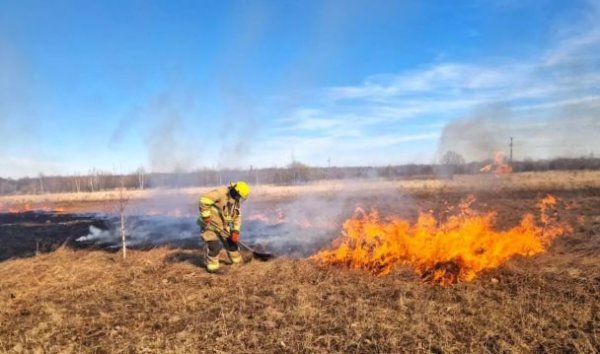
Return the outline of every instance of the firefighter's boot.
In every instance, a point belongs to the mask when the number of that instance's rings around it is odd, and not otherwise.
[[[237,264],[241,264],[243,260],[243,259],[240,252],[238,251],[227,251],[229,258],[234,265]]]
[[[207,255],[206,260],[206,270],[210,273],[220,274],[221,272],[220,268],[219,257],[217,256],[212,257],[214,256]]]

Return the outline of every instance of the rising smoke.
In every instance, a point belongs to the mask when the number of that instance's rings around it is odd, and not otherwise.
[[[471,118],[454,121],[446,125],[443,130],[440,139],[438,150],[439,157],[447,151],[454,151],[460,154],[467,160],[481,160],[492,156],[495,151],[500,151],[505,150],[507,140],[510,136],[511,115],[507,109],[498,108],[489,112],[480,112]]]
[[[463,155],[467,161],[489,158],[495,151],[507,152],[510,136],[515,138],[515,159],[548,159],[560,157],[584,157],[600,153],[600,103],[600,3],[590,1],[578,26],[568,24],[561,37],[556,39],[556,44],[529,63],[521,63],[499,69],[497,75],[508,79],[488,93],[489,100],[480,104],[479,108],[470,116],[452,121],[443,129],[438,148],[438,157],[450,149]]]
[[[119,121],[111,137],[109,145],[117,150],[120,144],[127,138],[136,133],[141,136],[146,148],[149,169],[156,172],[164,172],[187,171],[192,170],[202,160],[202,141],[207,133],[201,124],[193,125],[192,120],[197,104],[197,99],[192,90],[171,89],[159,94],[136,106]]]
[[[260,247],[276,254],[292,256],[307,256],[322,248],[339,235],[343,221],[352,215],[358,206],[370,208],[374,205],[359,205],[358,200],[363,202],[368,197],[377,199],[379,203],[393,206],[412,205],[406,196],[388,191],[365,189],[364,182],[349,182],[326,191],[321,191],[273,200],[262,196],[252,197],[242,205],[243,220],[242,229],[242,240],[251,245]],[[197,196],[183,193],[165,193],[128,206],[126,213],[126,233],[129,247],[154,247],[163,245],[201,247],[200,228],[196,225],[197,209]],[[90,227],[88,234],[80,236],[77,240],[80,244],[118,249],[120,245],[119,220],[115,214],[102,216],[105,221],[105,228]]]
[[[42,137],[41,120],[35,113],[35,106],[32,97],[31,68],[21,48],[0,33],[0,177],[11,177],[34,176],[42,171],[51,173],[60,169],[61,163],[49,157],[45,151],[37,144]]]
[[[517,110],[512,110],[505,108],[490,108],[477,113],[471,117],[450,122],[443,129],[438,147],[438,155],[442,156],[445,152],[451,150],[459,153],[468,161],[478,161],[489,158],[497,151],[501,151],[508,155],[510,138],[514,138],[515,159],[519,160],[528,159],[548,159],[562,157],[586,157],[600,153],[600,143],[597,138],[600,134],[600,97],[596,99],[561,105],[555,112],[536,112],[525,109]]]

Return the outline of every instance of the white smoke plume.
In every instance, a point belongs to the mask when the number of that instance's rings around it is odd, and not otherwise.
[[[116,240],[114,235],[112,231],[108,230],[104,230],[92,225],[89,228],[89,235],[82,236],[76,239],[77,242],[92,242],[100,244],[103,243],[114,243]]]
[[[267,249],[280,254],[286,254],[307,255],[322,247],[338,235],[342,219],[348,211],[346,194],[341,193],[334,196],[312,195],[301,196],[285,202],[272,209],[259,210],[259,214],[264,216],[268,219],[251,219],[244,222],[243,232],[248,238],[249,242],[259,244]]]
[[[155,215],[153,216],[130,216],[126,218],[125,226],[127,243],[128,247],[151,247],[163,245],[180,245],[186,241],[191,241],[198,240],[198,232],[195,230],[196,226],[193,218],[179,218]],[[121,244],[120,227],[118,218],[114,217],[106,220],[107,229],[101,229],[94,226],[90,226],[89,233],[76,239],[79,243],[91,244],[102,247],[113,248],[118,248]]]
[[[278,199],[262,198],[256,195],[242,204],[243,223],[241,235],[244,242],[276,254],[302,257],[312,254],[340,235],[343,221],[352,215],[357,206],[369,208],[382,202],[386,205],[398,205],[407,204],[407,197],[398,192],[363,190],[365,181],[356,183],[350,182],[331,189],[331,191],[305,192],[297,196]],[[197,196],[181,193],[161,193],[148,200],[130,205],[127,212],[125,229],[129,246],[143,248],[163,245],[201,247],[200,228],[196,223],[197,215]],[[116,248],[120,247],[119,223],[117,215],[105,216],[107,229],[90,228],[89,234],[76,239],[83,245],[95,245],[101,247]],[[375,204],[365,204],[364,199],[367,193]],[[183,215],[177,216],[180,211]]]
[[[464,118],[452,121],[443,129],[438,148],[439,157],[450,149],[464,155],[466,161],[492,157],[494,150],[507,152],[510,137],[514,138],[515,159],[546,159],[560,157],[583,157],[600,153],[600,144],[597,138],[600,134],[600,48],[600,7],[597,2],[590,1],[579,23],[575,25],[570,23],[559,31],[560,35],[553,46],[529,61],[491,69],[493,76],[501,79],[481,81],[492,85],[479,88],[478,94],[485,99],[478,99],[478,107],[474,113]]]

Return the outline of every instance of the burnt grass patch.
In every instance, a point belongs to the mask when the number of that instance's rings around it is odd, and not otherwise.
[[[29,211],[17,213],[0,213],[0,261],[15,258],[30,257],[40,253],[53,252],[62,245],[67,245],[71,247],[81,247],[73,240],[88,233],[90,226],[101,228],[108,228],[106,221],[92,215],[82,214],[66,214],[36,211]]]
[[[31,257],[41,253],[53,252],[62,246],[74,249],[100,249],[112,252],[119,250],[120,244],[116,232],[118,221],[115,215],[88,213],[83,214],[71,213],[58,213],[42,211],[28,211],[17,213],[0,213],[0,261],[15,258]],[[128,244],[128,248],[139,249],[149,249],[159,246],[167,246],[188,249],[196,249],[202,247],[198,237],[179,238],[171,236],[178,233],[184,228],[189,233],[195,225],[183,222],[174,224],[177,228],[160,227],[146,235],[143,240],[134,239]],[[81,238],[89,235],[92,229],[111,235],[105,238],[94,238],[90,240],[82,240]],[[128,222],[132,225],[139,225],[144,223],[143,219],[135,217],[128,217]]]
[[[114,214],[90,213],[60,213],[44,211],[29,211],[14,213],[0,213],[0,261],[15,258],[31,257],[37,254],[52,252],[63,246],[72,249],[103,250],[109,252],[119,251],[121,247],[121,240],[119,232],[119,217]],[[194,217],[175,217],[160,215],[127,215],[125,219],[125,228],[128,249],[147,250],[159,247],[176,248],[186,250],[200,249],[204,246],[200,236],[200,229]],[[250,220],[243,223],[244,241],[258,251],[293,257],[305,257],[324,247],[335,234],[321,238],[322,230],[315,238],[314,230],[303,228],[291,223],[270,224],[259,220]]]

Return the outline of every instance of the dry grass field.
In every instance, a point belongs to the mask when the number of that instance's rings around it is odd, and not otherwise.
[[[310,209],[317,200],[330,200],[345,195],[337,223],[350,216],[356,206],[377,208],[385,215],[399,215],[414,220],[420,210],[441,210],[447,203],[454,204],[471,192],[479,199],[474,208],[498,212],[497,227],[502,229],[516,225],[522,214],[534,210],[539,197],[551,192],[565,203],[561,214],[572,226],[572,231],[556,240],[546,252],[532,257],[516,257],[499,267],[480,274],[471,282],[442,287],[425,282],[406,266],[399,266],[388,276],[376,277],[367,273],[317,265],[304,257],[283,256],[269,262],[258,262],[245,253],[245,264],[225,267],[227,273],[217,276],[205,273],[199,251],[168,247],[130,251],[125,261],[116,252],[64,248],[27,258],[15,258],[0,262],[0,353],[401,353],[600,353],[600,173],[554,173],[520,174],[498,179],[491,176],[458,176],[453,180],[377,181],[331,182],[299,187],[257,187],[245,208],[267,213],[274,207],[294,201]],[[88,211],[112,198],[109,194],[85,196],[62,195],[3,198],[1,202],[49,203]],[[183,200],[192,204],[200,190],[185,190]],[[0,236],[5,236],[11,226],[0,225]],[[134,198],[146,199],[146,192],[133,192]]]
[[[264,200],[290,198],[308,194],[327,195],[333,195],[346,192],[368,196],[382,193],[386,194],[391,191],[418,194],[457,192],[463,193],[494,190],[513,191],[523,190],[528,191],[535,190],[539,191],[548,190],[579,190],[587,188],[600,188],[600,171],[551,171],[547,172],[537,172],[519,173],[498,177],[491,175],[457,175],[453,180],[444,180],[431,178],[399,180],[369,179],[365,180],[339,180],[323,181],[305,185],[291,186],[283,186],[265,185],[253,186],[253,198]],[[26,195],[16,195],[0,196],[0,210],[11,206],[20,207],[28,203],[33,209],[37,206],[50,206],[69,209],[86,209],[93,210],[119,198],[119,191],[108,191],[77,193],[65,193]],[[197,196],[214,187],[202,187],[200,188],[187,188],[174,190],[164,189],[128,190],[127,197],[131,200],[142,200],[167,196],[178,195],[185,196],[190,202],[195,202]]]

